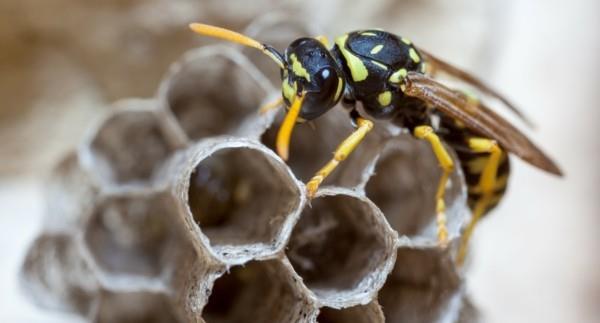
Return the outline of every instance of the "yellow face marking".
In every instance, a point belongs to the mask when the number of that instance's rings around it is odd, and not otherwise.
[[[335,95],[334,100],[337,101],[342,93],[343,86],[343,82],[342,78],[338,77],[338,82],[336,91]]]
[[[297,56],[294,54],[290,54],[290,58],[292,62],[292,70],[294,74],[300,77],[304,77],[306,80],[310,82],[310,76],[308,72],[307,71],[298,60]]]
[[[380,44],[375,46],[371,49],[370,53],[372,54],[376,54],[378,53],[383,49],[384,45]]]
[[[389,80],[392,83],[397,84],[401,82],[407,75],[407,70],[403,68],[402,68],[390,75]]]
[[[377,61],[371,60],[372,63],[377,66],[385,70],[389,69],[387,67],[387,66]]]
[[[359,35],[366,36],[376,36],[378,35],[372,32],[364,32]]]
[[[414,48],[410,48],[409,51],[409,55],[412,60],[416,63],[419,63],[421,61],[420,57],[417,53]]]
[[[288,102],[293,102],[297,92],[297,85],[295,81],[291,86],[287,79],[284,79],[283,83],[282,84],[282,92],[283,96],[287,99]]]
[[[366,67],[362,61],[348,50],[345,46],[348,36],[346,33],[345,35],[338,37],[335,41],[345,59],[349,69],[350,69],[353,81],[358,82],[365,80],[368,76],[368,71]]]
[[[388,106],[391,102],[391,100],[392,96],[390,91],[385,91],[379,94],[377,99],[379,104],[382,106]]]
[[[403,37],[402,36],[401,41],[407,45],[411,45],[413,43],[408,39]]]

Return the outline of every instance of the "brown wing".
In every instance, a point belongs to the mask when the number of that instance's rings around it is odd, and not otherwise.
[[[528,117],[506,98],[490,87],[474,76],[446,62],[419,48],[419,51],[427,62],[435,69],[438,69],[446,73],[451,76],[459,79],[474,86],[484,93],[499,100],[529,126],[533,128],[534,124]]]
[[[442,112],[463,122],[469,128],[485,136],[495,140],[505,149],[533,165],[553,174],[562,176],[562,172],[554,162],[521,132],[500,116],[482,104],[475,104],[462,93],[453,90],[420,73],[410,72],[405,79],[406,83],[405,94],[423,100]]]

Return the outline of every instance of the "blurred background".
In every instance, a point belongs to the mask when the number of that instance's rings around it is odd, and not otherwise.
[[[71,315],[43,311],[30,304],[19,289],[18,274],[26,249],[40,229],[44,209],[43,200],[44,179],[51,168],[65,152],[76,146],[94,118],[111,102],[120,98],[153,96],[169,65],[187,50],[205,43],[186,29],[189,22],[199,20],[240,30],[265,11],[295,12],[296,17],[304,17],[331,37],[356,28],[379,27],[408,37],[424,48],[482,77],[516,102],[539,125],[531,137],[556,158],[566,174],[565,179],[551,177],[515,159],[509,190],[503,203],[480,227],[475,236],[468,288],[486,322],[600,322],[600,255],[597,250],[600,245],[600,173],[595,167],[600,161],[596,124],[600,117],[600,2],[593,0],[487,0],[461,0],[295,1],[261,0],[257,1],[177,0],[114,0],[94,1],[72,0],[1,0],[0,5],[0,240],[3,252],[0,262],[0,322],[77,322],[82,320]]]

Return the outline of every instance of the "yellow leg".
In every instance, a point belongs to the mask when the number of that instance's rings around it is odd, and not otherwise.
[[[323,180],[339,165],[339,163],[346,159],[362,141],[368,132],[372,130],[374,124],[370,121],[362,118],[357,118],[357,122],[358,128],[338,146],[334,154],[334,158],[331,160],[313,176],[307,184],[307,192],[309,198],[313,198]]]
[[[277,99],[271,102],[268,102],[260,107],[259,112],[260,115],[267,113],[267,112],[280,107],[283,105],[283,97],[278,97]]]
[[[462,237],[457,257],[457,264],[462,265],[466,257],[469,242],[475,227],[487,209],[489,205],[495,202],[494,193],[498,185],[497,171],[503,154],[502,150],[494,140],[482,138],[471,138],[468,143],[471,150],[477,153],[490,153],[489,158],[482,172],[477,186],[471,191],[481,193],[481,197],[477,202],[473,211],[472,218]]]
[[[448,240],[447,221],[445,211],[445,203],[444,199],[447,182],[451,173],[454,168],[454,163],[450,155],[441,142],[440,138],[435,133],[433,129],[429,126],[420,126],[415,128],[414,135],[417,138],[426,140],[430,143],[443,171],[442,175],[439,182],[436,194],[436,212],[437,216],[436,220],[438,228],[438,241],[441,246],[446,247]]]

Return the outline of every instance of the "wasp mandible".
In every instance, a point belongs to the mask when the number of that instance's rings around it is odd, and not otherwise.
[[[468,187],[468,202],[473,215],[462,239],[457,262],[462,262],[471,233],[480,218],[496,206],[501,199],[506,188],[509,172],[508,153],[514,154],[530,164],[554,175],[563,176],[558,166],[520,131],[473,96],[450,88],[435,80],[433,74],[440,71],[470,84],[489,96],[497,98],[524,120],[529,122],[514,105],[475,77],[413,45],[410,40],[381,30],[359,30],[337,37],[330,50],[326,37],[307,37],[294,40],[282,54],[272,47],[230,30],[194,22],[189,27],[197,33],[226,40],[258,49],[275,61],[281,70],[282,96],[279,101],[269,105],[270,109],[285,104],[287,113],[277,135],[276,148],[282,159],[287,160],[292,131],[296,123],[314,120],[341,102],[349,111],[349,116],[356,129],[335,150],[333,158],[306,183],[308,197],[313,197],[322,181],[355,149],[374,126],[372,119],[388,120],[412,133],[414,137],[429,142],[443,172],[437,186],[436,205],[439,245],[446,245],[448,240],[444,198],[447,181],[455,166],[443,142],[457,153]],[[361,102],[366,116],[360,114],[355,105]],[[434,127],[433,118],[437,118],[440,122]]]

